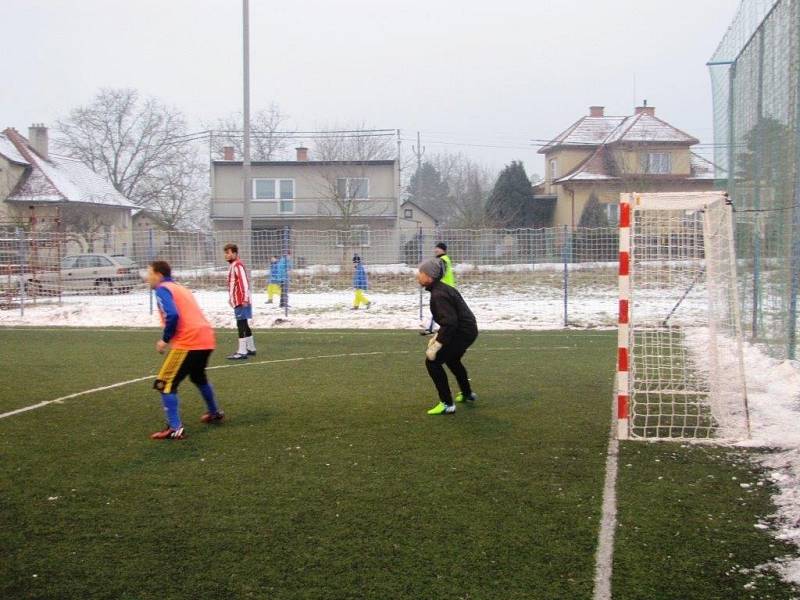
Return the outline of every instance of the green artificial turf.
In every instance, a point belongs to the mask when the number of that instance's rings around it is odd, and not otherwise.
[[[234,348],[234,332],[222,332],[210,376],[229,421],[218,427],[199,424],[203,403],[188,381],[181,386],[182,411],[189,437],[181,442],[154,442],[147,435],[162,426],[161,406],[150,380],[64,401],[0,420],[0,598],[81,599],[231,598],[298,599],[586,599],[591,598],[614,369],[615,334],[599,332],[484,333],[464,360],[480,398],[476,406],[460,407],[454,417],[428,417],[435,396],[423,364],[424,340],[413,332],[257,331],[258,357],[230,368],[223,355]],[[675,537],[672,520],[682,515],[671,493],[697,504],[693,511],[726,512],[738,521],[730,539],[753,550],[737,564],[754,568],[773,549],[768,534],[754,529],[755,518],[768,508],[768,488],[754,488],[751,505],[739,508],[731,494],[685,493],[701,468],[723,479],[744,466],[718,459],[704,467],[674,468],[668,484],[657,487],[663,509],[647,511],[653,495],[650,462],[658,446],[625,444],[622,459],[642,468],[622,468],[619,566],[648,551],[633,527],[661,542],[646,564],[656,567],[664,554],[710,556],[712,562],[682,560],[675,563],[705,591],[718,584],[718,545],[698,536]],[[0,330],[0,413],[110,383],[156,374],[155,330]],[[641,568],[615,574],[614,586],[620,598],[672,598],[649,594],[660,571]],[[694,463],[696,450],[669,445],[681,461]],[[773,581],[774,598],[788,598],[788,589]]]

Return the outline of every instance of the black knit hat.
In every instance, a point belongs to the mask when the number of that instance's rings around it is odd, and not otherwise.
[[[446,243],[442,242],[438,242],[435,247],[440,249],[446,253],[447,251],[447,247]]]

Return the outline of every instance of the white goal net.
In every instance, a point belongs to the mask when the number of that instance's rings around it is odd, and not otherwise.
[[[749,436],[749,426],[737,288],[731,204],[722,192],[672,194],[626,194],[621,197],[620,241],[620,304],[617,391],[618,434],[620,438],[672,439],[739,439]]]

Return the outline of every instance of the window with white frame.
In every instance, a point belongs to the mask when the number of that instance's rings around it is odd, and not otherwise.
[[[619,216],[619,205],[615,203],[609,203],[605,205],[606,209],[607,218],[609,225],[614,226],[618,224]]]
[[[365,247],[370,246],[370,230],[368,225],[352,225],[349,231],[337,231],[337,236],[336,245],[339,247]]]
[[[292,179],[272,179],[258,178],[253,180],[253,199],[256,201],[277,201],[279,204],[279,212],[283,214],[290,214],[294,212],[295,189],[295,181]]]
[[[346,199],[369,199],[369,179],[358,177],[344,177],[342,178],[337,178],[337,193],[339,198]]]
[[[550,162],[550,169],[551,181],[556,179],[558,178],[557,161],[556,159],[551,159]]]
[[[279,210],[281,214],[289,214],[294,213],[295,206],[294,197],[295,199],[294,180],[284,179],[280,181],[279,191],[280,195]]]
[[[413,209],[404,209],[404,219],[409,220],[413,219]]]
[[[640,163],[642,168],[642,172],[648,174],[667,174],[671,173],[671,154],[668,152],[660,152],[654,153],[642,153],[640,156]]]

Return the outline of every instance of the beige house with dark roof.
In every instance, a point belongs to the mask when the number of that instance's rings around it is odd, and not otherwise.
[[[619,193],[629,191],[667,192],[711,190],[714,186],[714,166],[690,149],[700,141],[657,117],[654,106],[638,106],[632,116],[606,116],[603,106],[591,106],[589,115],[581,118],[540,149],[539,153],[545,155],[545,179],[534,187],[536,195],[556,197],[553,225],[579,226],[585,206],[594,195],[604,207],[610,225],[616,225]]]

